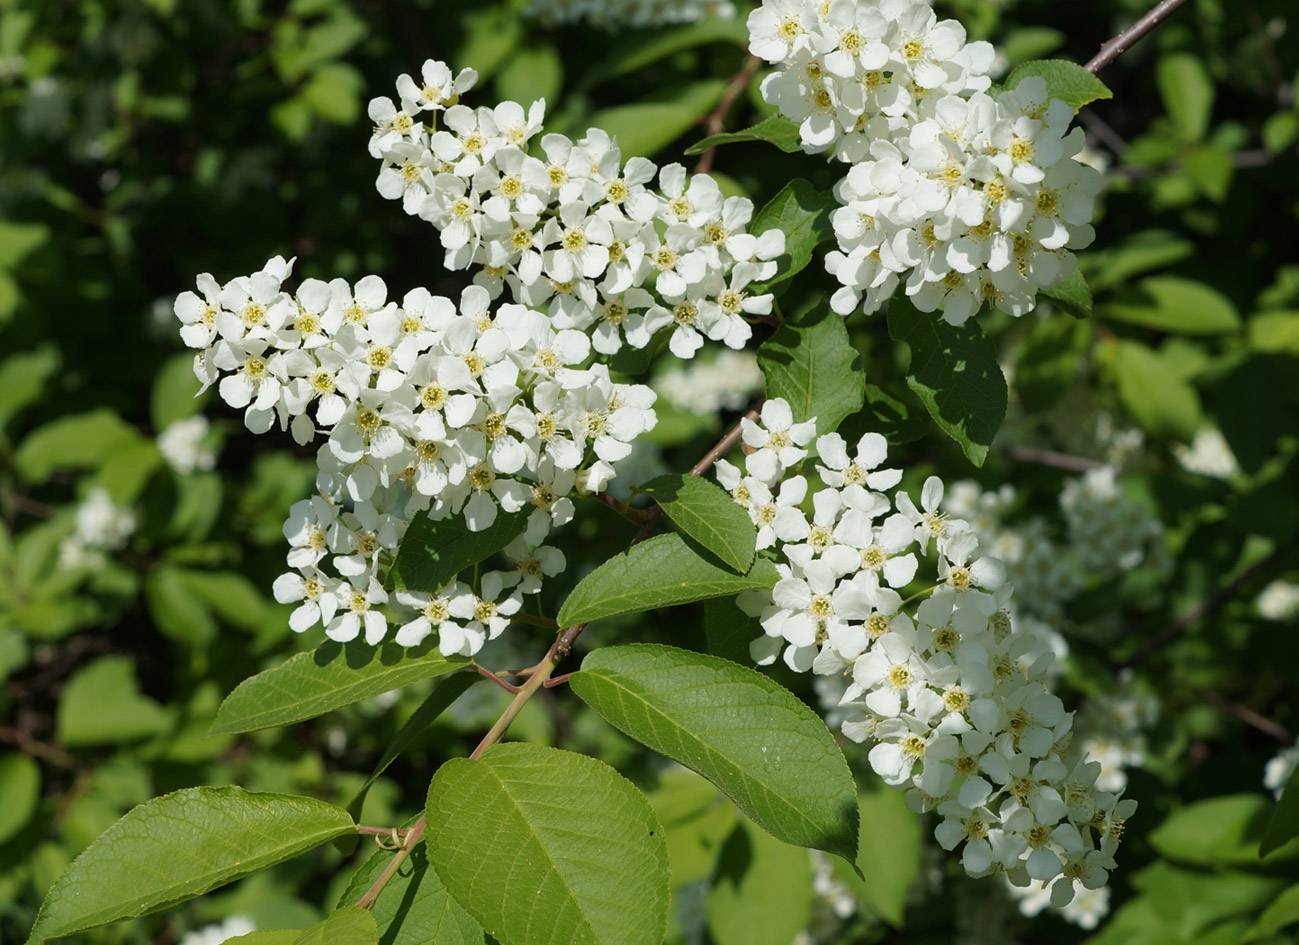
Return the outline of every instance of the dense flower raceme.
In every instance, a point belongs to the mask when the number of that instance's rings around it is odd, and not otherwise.
[[[368,106],[375,128],[369,151],[383,162],[376,184],[383,197],[401,201],[406,212],[431,222],[439,231],[448,270],[482,267],[474,278],[495,299],[507,290],[514,301],[548,313],[557,327],[590,331],[596,352],[613,355],[625,345],[642,349],[659,330],[670,329],[669,349],[680,358],[691,358],[707,338],[741,349],[752,335],[750,318],[771,312],[772,295],[753,293],[751,286],[775,275],[785,236],[776,228],[757,236],[744,232],[754,212],[751,200],[724,196],[708,175],[688,175],[680,163],[659,168],[637,156],[623,163],[617,145],[605,132],[591,128],[579,142],[554,133],[540,137],[538,157],[528,153],[530,141],[542,132],[545,103],[539,100],[526,109],[516,101],[474,109],[422,91],[450,76],[444,64],[430,61],[424,64],[425,86],[404,75],[397,82],[398,101],[377,97]],[[458,91],[469,89],[475,76],[461,73]],[[658,190],[649,187],[657,172]]]
[[[245,411],[245,424],[263,433],[278,421],[302,445],[324,436],[318,455],[317,496],[296,504],[285,527],[291,570],[274,582],[277,600],[301,602],[289,620],[296,631],[321,622],[332,639],[381,641],[389,630],[381,605],[415,613],[394,635],[407,647],[436,632],[443,653],[471,654],[500,633],[524,596],[539,591],[542,577],[564,569],[563,553],[544,544],[548,532],[573,517],[573,494],[603,489],[637,437],[655,425],[654,392],[645,386],[613,383],[604,365],[585,367],[591,344],[584,332],[557,328],[545,314],[510,303],[493,310],[487,289],[470,285],[457,304],[418,288],[391,302],[383,281],[370,275],[357,282],[305,280],[294,295],[283,287],[292,264],[276,256],[259,272],[219,285],[209,274],[198,277],[199,293],[183,292],[174,305],[185,343],[198,350],[193,367],[204,386],[215,384],[226,403]],[[455,580],[436,594],[397,593],[392,601],[379,581],[414,515],[461,516],[471,532],[485,529],[502,513],[528,513],[526,532],[505,550],[518,567],[484,574],[475,588]]]
[[[943,484],[932,476],[925,484],[919,508],[905,491],[884,495],[901,480],[899,471],[885,468],[886,442],[875,433],[853,445],[832,433],[814,440],[822,487],[809,496],[807,479],[793,472],[813,445],[815,422],[794,423],[789,405],[778,399],[765,403],[760,424],[745,423],[743,439],[752,451],[743,468],[719,462],[717,477],[758,526],[758,547],[773,549],[781,579],[771,591],[741,594],[739,605],[759,620],[765,634],[751,645],[760,665],[782,658],[792,669],[826,675],[851,674],[852,682],[843,698],[845,734],[857,741],[873,741],[869,762],[888,784],[908,791],[908,801],[916,810],[936,810],[942,819],[935,836],[946,850],[963,844],[962,861],[972,876],[1000,872],[1021,886],[1031,879],[1049,884],[1054,905],[1070,902],[1078,886],[1090,889],[1104,885],[1133,802],[1095,787],[1101,766],[1070,750],[1074,717],[1046,687],[1052,653],[1026,661],[1038,642],[1010,618],[1011,589],[999,560],[978,556],[977,538],[969,526],[942,513]],[[900,592],[916,581],[920,559],[932,546],[937,558],[936,582],[906,600]]]
[[[631,28],[644,28],[691,22],[711,17],[730,19],[735,15],[734,5],[724,0],[529,0],[526,10],[527,14],[548,25],[559,25],[583,21],[612,31]]]
[[[1075,159],[1084,145],[1082,129],[1069,130],[1073,107],[1048,97],[1044,80],[1032,76],[994,97],[989,94],[993,48],[985,42],[965,43],[965,29],[953,20],[939,21],[929,4],[912,0],[767,0],[749,16],[750,51],[781,68],[762,83],[763,97],[799,125],[804,151],[829,153],[853,166],[835,188],[841,207],[832,216],[839,249],[827,255],[826,268],[842,285],[831,301],[837,313],[877,311],[901,283],[917,309],[942,312],[951,324],[963,323],[986,301],[1015,316],[1035,308],[1037,291],[1059,285],[1076,268],[1071,250],[1088,246],[1094,237],[1090,223],[1101,174]]]
[[[1044,517],[1016,519],[1017,493],[1008,483],[995,490],[985,490],[969,479],[954,483],[944,496],[943,510],[970,524],[981,545],[1005,564],[1008,578],[1015,584],[1016,609],[1036,620],[1059,624],[1064,616],[1064,605],[1083,590],[1144,564],[1162,565],[1163,526],[1146,506],[1126,495],[1119,484],[1117,468],[1106,465],[1065,480],[1058,499],[1065,521],[1065,534],[1057,540]]]

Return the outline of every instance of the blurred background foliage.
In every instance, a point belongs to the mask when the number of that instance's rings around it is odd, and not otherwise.
[[[0,0],[0,846],[0,941],[22,941],[44,892],[75,854],[132,805],[184,785],[232,783],[347,802],[428,688],[416,687],[285,730],[204,739],[219,700],[243,678],[319,641],[294,637],[268,590],[285,553],[280,527],[291,503],[311,490],[313,459],[281,435],[253,440],[233,415],[200,396],[175,329],[170,300],[206,270],[223,282],[280,254],[297,257],[299,277],[381,275],[397,293],[419,284],[454,296],[464,280],[442,272],[436,236],[417,219],[397,213],[374,192],[365,103],[429,57],[480,70],[473,103],[546,97],[549,130],[579,134],[592,123],[617,134],[625,153],[678,161],[745,63],[743,18],[616,35],[585,27],[541,28],[515,3],[451,3],[438,0]],[[852,746],[875,868],[862,884],[748,829],[711,787],[648,756],[557,689],[527,708],[512,735],[597,754],[648,788],[668,832],[678,899],[671,941],[786,945],[801,933],[811,941],[1210,943],[1291,941],[1299,913],[1299,851],[1290,846],[1260,862],[1256,849],[1272,803],[1262,784],[1265,764],[1293,741],[1299,668],[1293,584],[1258,602],[1268,582],[1297,579],[1299,378],[1299,114],[1295,106],[1299,27],[1291,0],[1196,0],[1102,75],[1116,94],[1080,116],[1108,179],[1095,248],[1080,257],[1097,299],[1094,318],[986,319],[1011,379],[1012,412],[978,481],[1016,488],[1005,519],[1058,521],[1061,486],[1098,463],[1115,466],[1124,495],[1164,530],[1141,564],[1093,568],[1058,622],[1070,652],[1060,686],[1068,704],[1133,692],[1149,707],[1128,750],[1127,792],[1142,803],[1122,848],[1108,923],[1088,932],[1048,914],[1027,922],[992,879],[972,884],[927,838],[931,829],[878,783]],[[308,925],[337,901],[361,852],[329,848],[162,915],[86,934],[86,942],[167,942],[234,914],[268,928]],[[1007,66],[1050,55],[1084,62],[1147,1],[951,0],[937,7],[998,46]],[[933,471],[950,481],[977,473],[927,419],[903,382],[906,360],[877,320],[854,317],[848,326],[872,387],[872,408],[848,425],[885,430],[914,483]],[[504,696],[484,682],[465,694],[368,793],[363,822],[397,825],[418,810],[435,765],[472,747]],[[762,203],[794,175],[829,189],[841,169],[754,143],[718,150],[713,167],[726,189]],[[657,463],[685,469],[731,419],[661,401]],[[647,638],[703,648],[702,609],[602,623],[583,643]],[[600,505],[569,529],[569,565],[587,568],[625,545],[629,527]],[[783,288],[786,312],[825,306],[828,279],[813,265]],[[534,662],[545,632],[516,627],[497,667]],[[731,130],[763,117],[757,75],[724,119]],[[544,595],[552,613],[572,581],[561,578]],[[781,678],[815,704],[807,678]],[[1219,430],[1218,449],[1189,450]]]

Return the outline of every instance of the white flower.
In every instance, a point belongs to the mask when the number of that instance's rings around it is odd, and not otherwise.
[[[337,614],[326,626],[326,635],[331,639],[341,642],[347,642],[356,638],[363,630],[365,641],[370,644],[377,644],[385,637],[387,629],[386,618],[378,610],[372,609],[376,605],[386,603],[388,599],[387,593],[375,579],[371,578],[366,587],[351,585],[342,588],[338,594],[341,606],[347,609]]]
[[[174,471],[183,475],[197,471],[208,471],[215,467],[216,452],[204,444],[209,432],[209,421],[200,414],[171,423],[158,437],[157,443],[160,453]]]
[[[756,451],[748,457],[747,464],[750,473],[763,482],[771,484],[780,479],[784,471],[802,461],[807,456],[807,450],[802,448],[812,441],[815,435],[815,418],[795,424],[789,404],[780,397],[764,402],[760,414],[761,424],[755,424],[746,417],[741,420],[743,442]]]
[[[117,505],[104,487],[96,487],[91,489],[83,501],[78,505],[75,515],[75,539],[84,547],[107,551],[115,551],[124,547],[136,528],[136,519],[132,510]]]

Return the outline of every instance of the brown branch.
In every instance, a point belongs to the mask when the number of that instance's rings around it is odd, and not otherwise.
[[[1088,72],[1096,73],[1111,63],[1154,28],[1168,16],[1184,4],[1187,0],[1163,0],[1135,23],[1102,45],[1097,55],[1084,66]]]
[[[757,57],[749,55],[740,71],[733,75],[726,86],[716,108],[705,118],[705,129],[708,137],[720,133],[724,130],[724,122],[737,97],[747,85],[762,63]],[[695,173],[706,173],[711,169],[716,149],[710,146],[701,156],[695,168]]]
[[[511,617],[511,621],[525,623],[554,630],[559,630],[558,625],[555,620],[550,618],[522,613],[517,613]],[[516,672],[501,672],[500,675],[528,675],[535,667],[530,668]]]
[[[474,665],[477,672],[485,678],[490,680],[507,692],[513,694],[519,692],[519,687],[507,682],[498,675],[490,670],[475,662]]]
[[[630,522],[637,524],[644,524],[649,513],[644,510],[633,508],[628,504],[606,492],[591,493],[591,497],[606,505]]]
[[[46,762],[63,769],[75,769],[77,765],[76,760],[62,748],[54,744],[37,741],[25,732],[6,726],[0,726],[0,740],[13,746],[26,755]]]
[[[1214,691],[1193,686],[1189,688],[1193,694],[1236,717],[1243,722],[1287,745],[1294,743],[1294,738],[1287,729],[1253,710],[1230,699]]]
[[[741,420],[710,449],[690,470],[691,475],[702,475],[712,468],[714,464],[739,442],[743,433],[743,421]],[[755,424],[760,418],[760,410],[764,400],[760,399],[744,417]]]
[[[1274,567],[1293,547],[1298,539],[1293,539],[1274,550],[1270,555],[1251,566],[1226,585],[1220,588],[1198,605],[1172,622],[1146,641],[1126,660],[1119,664],[1120,668],[1134,665],[1179,636],[1198,621],[1214,611],[1231,599],[1241,587]]]
[[[1074,472],[1084,472],[1107,465],[1100,461],[1058,452],[1030,447],[1010,447],[1005,450],[1006,457],[1016,461],[1052,467]]]

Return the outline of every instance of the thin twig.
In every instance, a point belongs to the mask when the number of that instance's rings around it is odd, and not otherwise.
[[[75,769],[77,765],[75,759],[59,746],[35,740],[26,733],[15,728],[0,725],[0,740],[11,744],[24,754],[47,762],[63,769]]]
[[[498,675],[490,670],[475,662],[474,665],[477,672],[485,678],[490,680],[507,692],[513,694],[519,692],[519,687],[507,682]]]
[[[630,507],[627,503],[605,492],[591,493],[591,497],[608,506],[628,521],[639,525],[645,522],[648,512]]]
[[[1128,151],[1130,146],[1126,140],[1106,122],[1090,109],[1084,109],[1078,113],[1079,122],[1084,125],[1087,131],[1117,155],[1121,157]]]
[[[1146,641],[1126,660],[1120,663],[1120,667],[1128,667],[1136,664],[1183,633],[1200,619],[1212,612],[1232,598],[1241,587],[1272,568],[1293,548],[1298,538],[1275,549],[1270,555],[1251,566],[1226,585],[1220,588],[1198,605],[1172,622]]]
[[[1084,472],[1107,465],[1100,461],[1058,452],[1030,447],[1008,447],[1005,452],[1006,456],[1012,460],[1057,468],[1075,472]]]
[[[559,630],[558,625],[554,619],[522,613],[517,613],[511,616],[511,621],[525,623],[554,630]],[[501,673],[501,675],[527,675],[536,667],[530,667],[519,672],[505,673]]]
[[[747,85],[761,64],[761,60],[749,54],[740,70],[729,80],[715,109],[705,120],[705,128],[708,137],[720,133],[724,130],[724,122],[735,100]],[[710,146],[701,156],[695,168],[695,173],[706,173],[711,169],[716,149]]]
[[[1156,6],[1135,23],[1102,45],[1099,53],[1084,66],[1089,72],[1096,73],[1111,63],[1179,7],[1185,4],[1186,0],[1162,0]]]
[[[740,440],[743,434],[743,420],[736,422],[733,428],[719,440],[689,472],[693,475],[703,475]],[[760,410],[764,401],[760,399],[744,417],[755,424],[760,419]]]
[[[546,681],[543,685],[547,689],[556,687],[567,682],[574,673],[570,672],[552,678]]]
[[[1191,693],[1236,717],[1245,723],[1288,745],[1294,743],[1294,737],[1283,726],[1236,702],[1214,691],[1193,686],[1189,688]]]

